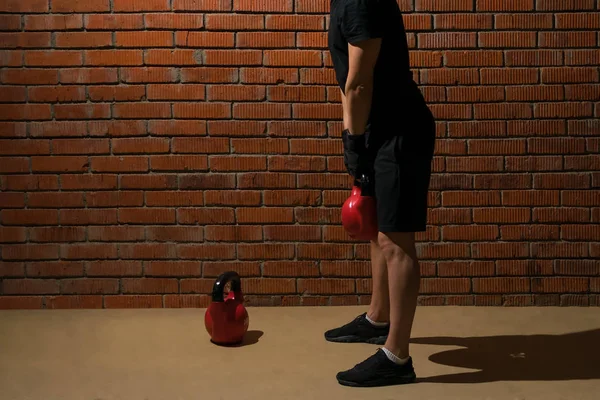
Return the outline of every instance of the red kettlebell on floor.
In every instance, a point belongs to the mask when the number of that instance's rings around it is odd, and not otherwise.
[[[205,313],[205,327],[213,343],[223,345],[228,345],[240,343],[243,339],[248,329],[249,323],[249,316],[244,304],[244,300],[241,288],[241,282],[238,273],[232,271],[221,274],[215,281],[212,292],[212,301]],[[229,281],[232,285],[229,294],[224,299],[224,287]]]
[[[359,182],[355,180],[350,197],[346,200],[342,208],[342,225],[350,237],[357,240],[366,241],[375,240],[378,234],[377,211],[373,183],[368,175],[363,174]]]

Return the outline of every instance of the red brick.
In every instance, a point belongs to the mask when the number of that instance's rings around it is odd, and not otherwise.
[[[480,209],[478,208],[473,210],[473,222],[480,224],[481,223],[526,223],[531,221],[531,210],[528,208],[522,208],[512,207],[510,208],[484,208]]]
[[[216,277],[224,272],[233,270],[238,272],[239,275],[243,277],[252,276],[260,276],[260,262],[248,261],[239,262],[235,261],[231,262],[203,262],[203,276],[208,277]]]
[[[47,277],[70,277],[83,276],[84,272],[84,266],[82,262],[62,261],[57,262],[44,262],[28,263],[26,271],[28,277],[44,278]]]
[[[174,82],[178,79],[176,70],[164,67],[143,67],[138,68],[134,67],[135,68],[122,68],[120,74],[122,82],[133,83],[153,83]],[[154,118],[160,117],[157,114]]]
[[[86,201],[88,207],[99,207],[138,206],[142,206],[144,199],[143,192],[125,191],[114,192],[107,191],[103,192],[90,192],[86,193]]]
[[[25,137],[27,133],[26,131],[26,127],[25,123],[21,122],[0,122],[0,137],[13,138],[21,138]]]
[[[97,261],[89,262],[86,271],[87,276],[117,277],[134,276],[140,276],[142,273],[142,263],[139,261],[130,261],[113,260],[109,261]]]
[[[563,63],[563,57],[562,52],[553,50],[510,50],[506,52],[506,66],[522,66],[524,67],[562,65]]]
[[[7,70],[3,70],[0,76],[3,84],[25,84],[29,85],[36,84],[54,84],[58,83],[58,71],[51,69],[9,69]]]
[[[298,279],[298,292],[305,294],[352,294],[355,290],[355,281],[350,279],[319,278],[321,279]]]
[[[572,292],[570,293],[579,292],[587,292],[589,289],[589,278],[575,277],[546,277],[542,278],[532,278],[531,287],[533,293],[551,293]]]
[[[587,32],[558,32],[540,32],[539,37],[539,47],[546,48],[563,48],[592,47],[596,45],[596,33],[591,31]]]
[[[553,14],[501,14],[495,16],[495,25],[496,29],[520,30],[543,29],[553,29]]]
[[[88,226],[88,241],[113,242],[117,242],[140,241],[145,239],[144,231],[144,227],[120,226],[108,226],[104,227],[96,226]]]
[[[49,11],[49,4],[47,0],[30,0],[26,2],[22,2],[21,0],[4,0],[0,5],[0,11],[2,12],[19,13],[17,12],[32,13],[40,13]]]
[[[177,210],[177,221],[181,224],[199,224],[203,225],[210,224],[230,224],[234,222],[234,210],[231,208],[183,208]]]
[[[214,174],[192,175],[184,175],[179,177],[179,188],[186,190],[215,189],[232,189],[236,187],[235,183],[236,179],[234,174],[220,174],[212,173]]]
[[[294,258],[295,252],[295,244],[238,244],[238,258],[241,260],[254,260],[277,259],[290,259]]]
[[[419,49],[452,49],[475,48],[477,43],[477,38],[476,33],[462,32],[442,32],[438,33],[418,33]]]
[[[247,242],[262,241],[263,237],[262,226],[220,226],[216,225],[214,226],[205,226],[206,241],[229,242],[238,242],[242,241]]]
[[[589,250],[588,243],[532,243],[531,250],[532,256],[538,258],[586,258],[589,254]]]
[[[196,206],[203,205],[203,192],[190,192],[170,191],[168,192],[150,192],[146,193],[146,206]]]
[[[4,295],[24,295],[47,294],[59,294],[59,281],[50,279],[5,279],[2,285]]]
[[[114,279],[87,278],[83,279],[65,279],[61,281],[61,288],[60,292],[66,294],[111,294],[119,292],[119,279]]]
[[[241,48],[259,48],[263,49],[282,48],[290,48],[295,47],[296,37],[294,33],[290,32],[239,32],[236,37],[236,47]],[[300,40],[302,40],[299,37],[298,47],[303,47]]]
[[[278,190],[274,191],[264,191],[263,198],[264,204],[268,206],[278,206],[289,205],[298,206],[303,205],[307,206],[312,205],[318,205],[320,201],[321,197],[320,191],[314,190]],[[347,193],[343,193],[347,196]]]
[[[525,293],[530,291],[530,282],[529,278],[473,278],[473,291],[476,293]]]
[[[207,132],[207,125],[205,121],[175,121],[177,120],[161,121],[149,121],[148,131],[151,135],[164,136],[204,136]]]
[[[132,224],[168,224],[176,222],[175,209],[162,208],[129,208],[127,209],[120,209],[118,219],[119,223]]]
[[[318,268],[314,262],[298,261],[265,261],[263,269],[263,276],[268,277],[268,276],[279,277],[314,277],[319,275]]]
[[[44,305],[43,302],[43,297],[25,296],[4,296],[0,298],[0,309],[42,309]]]
[[[139,14],[127,14],[123,15],[109,14],[91,14],[85,16],[85,26],[86,30],[110,30],[110,31],[123,29],[127,30],[144,29],[144,22],[143,15]]]
[[[111,33],[105,32],[72,32],[66,33],[62,32],[54,33],[54,39],[57,47],[70,48],[95,48],[108,47],[112,46],[113,42]]]
[[[529,247],[527,243],[498,243],[478,243],[472,245],[472,257],[479,259],[516,258],[523,258],[529,256]]]
[[[208,131],[211,136],[225,136],[229,137],[242,136],[265,136],[267,129],[267,123],[263,121],[256,121],[245,120],[241,121],[208,121]]]
[[[489,66],[503,66],[503,57],[502,52],[487,50],[483,51],[479,50],[467,50],[465,51],[446,51],[444,55],[445,65],[449,67],[466,67]]]
[[[30,173],[30,165],[29,158],[25,157],[3,157],[0,166],[0,173],[6,174],[7,173]]]
[[[103,306],[103,301],[102,296],[97,296],[91,295],[87,296],[51,296],[46,299],[46,308],[51,309],[101,309]]]
[[[146,89],[142,86],[92,86],[88,88],[89,97],[93,101],[125,101],[140,100],[146,96]]]
[[[160,138],[130,138],[125,139],[112,139],[112,149],[114,154],[118,154],[163,153],[167,153],[169,150],[169,140]]]
[[[281,0],[275,3],[268,0],[233,0],[233,10],[245,12],[249,11],[258,12],[291,12],[293,9],[293,0]]]
[[[90,136],[142,136],[146,135],[146,124],[142,121],[90,121],[88,125]]]
[[[251,156],[212,156],[209,158],[210,166],[210,170],[215,172],[234,171],[263,171],[267,169],[267,161],[265,157]]]
[[[26,240],[26,236],[27,230],[23,227],[0,227],[0,243],[24,243]]]
[[[85,54],[86,65],[95,66],[135,66],[143,64],[143,54],[141,50],[87,50]]]
[[[537,208],[533,210],[533,221],[540,223],[552,223],[585,222],[590,222],[590,210],[586,208]]]
[[[497,174],[476,175],[474,179],[474,189],[530,189],[532,186],[532,176],[529,174],[520,174],[510,173],[512,174],[495,175]]]
[[[546,226],[542,225],[540,226],[501,226],[501,236],[502,240],[516,241],[533,240],[557,240],[559,237],[559,227],[550,225]]]
[[[77,210],[73,209],[69,210],[64,210],[60,210],[60,221],[61,225],[100,225],[115,224],[117,221],[117,209],[85,209]]]
[[[273,30],[277,31],[281,30],[294,31],[305,31],[314,30],[318,31],[324,29],[324,17],[319,15],[267,15],[265,21],[265,28],[269,30]],[[296,12],[302,12],[299,2]]]
[[[600,191],[593,191],[587,190],[583,191],[571,190],[562,191],[562,205],[567,206],[578,206],[582,207],[587,206],[594,206],[600,204]]]
[[[292,188],[296,187],[296,175],[289,173],[256,172],[251,173],[246,173],[238,175],[237,187],[243,189],[277,189]]]
[[[28,90],[28,98],[30,102],[73,102],[82,101],[86,100],[85,87],[53,87],[45,86],[43,87],[30,87]]]
[[[239,14],[209,14],[205,16],[206,22],[206,29],[212,31],[230,31],[253,30],[260,30],[264,28],[264,21],[263,16],[259,15]]]
[[[197,262],[179,262],[160,261],[156,262],[151,262],[146,265],[145,272],[146,276],[160,276],[177,277],[196,276],[200,276],[202,272],[201,269],[201,264]]]
[[[546,174],[535,174],[533,178],[534,180],[534,187],[540,189],[582,189],[590,187],[590,174],[578,174],[574,173],[554,174],[548,173]]]
[[[81,260],[88,259],[117,259],[117,247],[113,244],[70,244],[61,246],[61,257],[64,259],[77,259]]]
[[[183,259],[220,260],[218,261],[228,260],[232,260],[236,258],[235,244],[195,244],[193,245],[179,245],[177,249],[177,257]]]
[[[165,11],[170,10],[170,0],[113,0],[113,11],[118,12],[128,12],[151,11]]]
[[[123,259],[132,259],[136,260],[139,259],[143,260],[162,259],[171,259],[176,258],[176,248],[174,244],[152,243],[142,243],[138,244],[119,244],[119,256]]]
[[[479,240],[496,240],[499,236],[499,231],[497,226],[487,225],[474,225],[470,226],[446,226],[442,228],[442,236],[444,241],[462,241],[469,240],[475,237]]]
[[[88,104],[66,105],[59,104],[54,106],[55,117],[57,120],[78,119],[105,119],[110,118],[111,112],[109,104]]]
[[[30,48],[51,47],[51,38],[50,33],[42,32],[13,32],[9,33],[0,33],[0,48],[5,49],[26,48]]]
[[[495,275],[495,266],[493,261],[480,261],[468,262],[464,261],[458,262],[452,262],[440,262],[438,265],[438,274],[440,277],[461,276],[490,276]]]
[[[263,226],[264,232],[265,240],[270,241],[284,242],[288,241],[297,242],[321,241],[321,226],[295,226],[275,225],[273,226]]]
[[[469,293],[471,285],[470,279],[466,278],[425,278],[421,280],[421,286],[420,293],[425,293],[429,294],[438,293]]]
[[[259,154],[281,154],[288,153],[289,149],[289,145],[288,140],[284,139],[231,139],[231,148],[234,153]]]
[[[269,158],[269,171],[325,171],[326,168],[325,157],[313,157],[291,156],[273,156]],[[329,169],[331,170],[331,165]]]
[[[29,235],[29,240],[32,242],[80,242],[86,240],[86,229],[83,227],[40,227],[38,228],[30,228]]]
[[[0,218],[3,225],[56,225],[58,222],[58,211],[54,210],[9,210],[5,209],[0,211]]]
[[[597,262],[593,260],[555,260],[555,271],[557,275],[584,275],[582,276],[599,275],[600,273],[597,267]]]
[[[2,208],[6,209],[11,208],[21,208],[25,207],[25,197],[24,193],[8,193],[0,193],[0,204],[2,204]]]
[[[26,190],[30,191],[47,190],[54,190],[59,188],[58,180],[58,176],[54,175],[20,175],[16,176],[6,176],[4,180],[4,190]],[[16,198],[14,194],[10,194],[2,193],[2,196],[8,196],[8,205],[4,207],[13,207],[17,204],[24,204],[24,200],[21,198]]]
[[[152,32],[148,31],[145,32],[129,31],[123,32],[116,32],[115,43],[117,47],[143,48],[152,47],[173,47],[173,36],[171,32],[166,32],[156,31]]]
[[[537,46],[537,39],[536,32],[481,32],[478,37],[479,41],[479,46],[483,48],[532,48]]]
[[[64,69],[60,71],[60,82],[70,84],[86,84],[109,83],[116,83],[118,80],[116,69],[106,68],[89,68],[81,69],[75,68],[73,69]]]
[[[179,290],[179,285],[177,279],[149,278],[143,278],[139,279],[135,278],[126,278],[122,280],[122,289],[125,294],[139,293],[143,294],[152,293],[177,293]]]
[[[234,66],[245,66],[262,65],[262,52],[258,50],[205,50],[203,59],[205,65]],[[229,45],[229,41],[225,44]],[[197,45],[201,47],[201,44]]]
[[[233,83],[238,81],[238,70],[233,68],[181,68],[181,81],[185,83],[191,82],[204,83]]]
[[[208,307],[211,302],[211,297],[207,295],[164,295],[164,308],[204,308]]]
[[[105,308],[125,308],[123,309],[131,308],[135,309],[144,308],[161,308],[163,303],[163,296],[157,295],[132,295],[130,296],[122,295],[116,296],[104,296],[104,304]]]
[[[51,119],[51,114],[50,105],[42,104],[4,104],[0,110],[0,120],[47,120]]]
[[[205,199],[206,205],[220,205],[241,206],[245,205],[248,206],[261,204],[261,193],[257,191],[213,191],[209,190],[205,192]]]
[[[10,66],[15,67],[22,66],[23,62],[23,51],[19,50],[3,50],[2,55],[0,58],[0,66],[3,67]],[[7,81],[7,77],[12,73],[13,79],[15,77],[19,77],[23,80],[23,76],[27,76],[31,74],[26,71],[22,70],[13,70],[11,71],[5,71],[0,75],[2,82]],[[54,76],[57,76],[57,72],[54,70]]]
[[[186,119],[205,118],[212,119],[227,119],[231,118],[231,108],[229,103],[218,103],[178,103],[173,105],[173,115],[175,118]]]
[[[179,242],[202,242],[204,239],[204,235],[202,227],[146,227],[146,233],[147,240],[153,241],[166,242],[174,241]]]
[[[172,66],[193,65],[201,64],[201,53],[197,50],[187,50],[155,49],[148,50],[145,50],[144,59],[146,65],[168,65]]]
[[[277,207],[245,208],[241,207],[236,210],[237,218],[237,223],[244,224],[283,223],[292,223],[294,219],[293,210],[292,208]]]
[[[83,64],[83,59],[81,51],[44,51],[38,50],[36,51],[29,51],[25,52],[25,65],[30,66],[56,67],[67,66],[77,66]]]
[[[106,157],[91,157],[91,169],[95,172],[143,172],[148,171],[148,157],[138,157],[134,156],[130,157],[121,157],[110,156]]]
[[[101,174],[85,174],[83,175],[61,175],[61,188],[64,190],[103,189],[117,189],[117,175]]]
[[[472,192],[452,191],[447,191],[442,194],[442,204],[444,207],[463,206],[489,206],[500,205],[500,191],[476,191]]]

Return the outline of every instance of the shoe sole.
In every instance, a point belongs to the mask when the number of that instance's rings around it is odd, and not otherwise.
[[[385,344],[388,335],[384,336],[374,337],[366,339],[356,336],[349,335],[351,336],[344,336],[332,338],[324,338],[328,341],[338,343],[365,343],[381,345]]]
[[[383,379],[366,382],[360,383],[341,380],[338,379],[338,381],[341,385],[351,387],[371,387],[390,386],[407,384],[416,383],[416,376],[405,376],[395,379]]]

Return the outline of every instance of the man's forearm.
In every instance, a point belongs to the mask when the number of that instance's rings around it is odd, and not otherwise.
[[[366,128],[368,121],[371,108],[373,93],[373,87],[372,78],[356,77],[349,76],[345,89],[344,110],[344,127],[349,130],[352,135],[361,135],[365,133]]]

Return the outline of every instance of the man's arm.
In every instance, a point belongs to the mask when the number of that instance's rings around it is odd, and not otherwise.
[[[349,70],[345,88],[345,94],[342,92],[342,98],[344,121],[344,128],[349,130],[352,135],[364,135],[370,112],[372,100],[374,72],[381,45],[381,38],[375,38],[361,41],[354,44],[348,44],[349,56]]]

